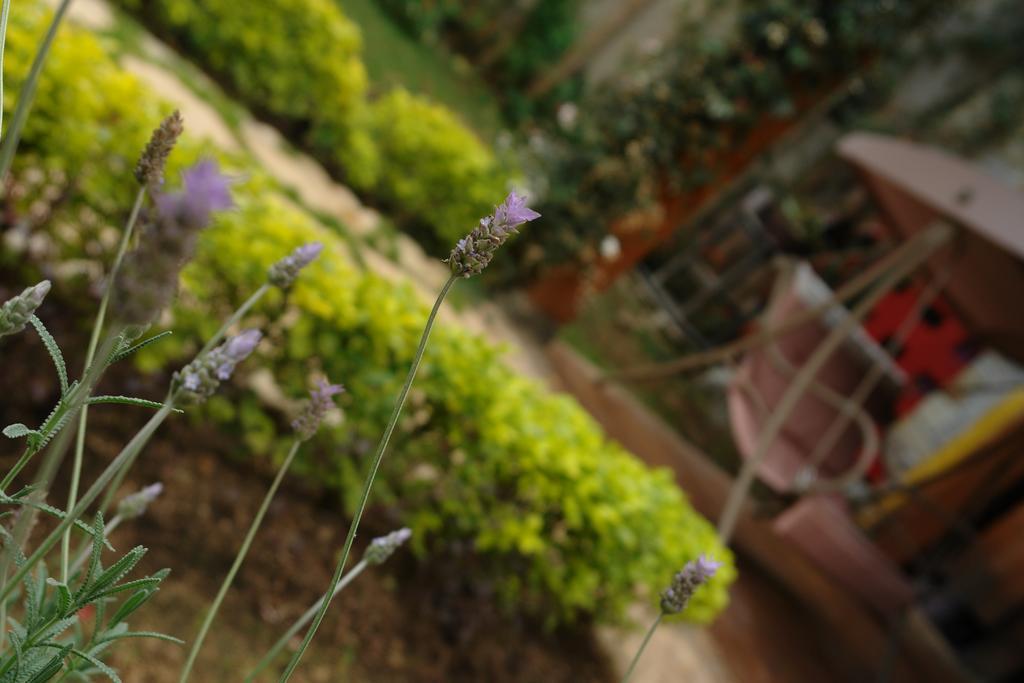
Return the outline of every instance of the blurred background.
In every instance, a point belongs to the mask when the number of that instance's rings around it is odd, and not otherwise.
[[[123,181],[149,131],[172,106],[182,110],[188,134],[169,179],[190,159],[212,153],[235,178],[238,209],[205,236],[175,306],[159,323],[177,333],[112,380],[142,395],[157,394],[170,375],[284,248],[309,237],[327,242],[329,259],[309,285],[258,310],[273,346],[226,396],[162,431],[124,489],[162,480],[167,492],[119,541],[149,545],[146,566],[174,568],[149,625],[185,638],[215,591],[286,444],[287,417],[309,374],[320,371],[349,386],[342,413],[284,487],[201,661],[197,680],[234,680],[323,589],[374,438],[383,422],[430,300],[449,274],[440,258],[514,187],[544,216],[507,245],[484,275],[456,287],[411,406],[360,541],[407,523],[422,541],[338,601],[297,681],[616,681],[655,610],[651,594],[679,568],[660,562],[728,544],[736,563],[684,620],[657,631],[637,681],[1024,681],[1024,164],[1024,5],[1015,0],[75,0],[46,68],[15,167],[5,180],[0,229],[0,300],[41,275],[56,281],[45,318],[75,367],[133,189]],[[4,345],[4,420],[31,423],[52,404],[53,387],[41,343],[26,335]],[[54,1],[15,2],[4,65],[6,121]],[[183,654],[162,643],[142,643],[114,657],[125,680],[174,681]],[[94,476],[136,426],[131,412],[95,410],[86,470]],[[561,523],[582,515],[591,537]]]

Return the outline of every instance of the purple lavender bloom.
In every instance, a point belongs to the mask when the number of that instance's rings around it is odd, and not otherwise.
[[[492,215],[482,218],[476,228],[466,237],[458,241],[447,260],[453,273],[467,278],[480,273],[489,263],[497,250],[512,234],[516,234],[518,226],[541,217],[539,213],[526,206],[526,199],[512,191],[502,204],[497,207]]]
[[[677,614],[684,609],[698,587],[710,581],[722,564],[702,555],[698,559],[687,563],[680,572],[675,575],[671,584],[661,595],[661,609],[664,614]]]
[[[222,174],[216,161],[204,158],[182,173],[183,189],[173,193],[159,193],[153,198],[161,218],[201,229],[208,225],[213,212],[232,208],[234,204],[230,191],[231,180]]]
[[[364,554],[364,559],[367,563],[377,565],[381,564],[385,561],[403,544],[411,537],[412,531],[408,528],[402,528],[384,536],[373,539]]]
[[[263,335],[257,330],[251,328],[231,338],[216,348],[194,360],[179,372],[175,374],[175,379],[179,382],[185,398],[197,402],[202,402],[211,396],[217,389],[220,383],[230,378],[236,366],[251,354],[258,344]]]
[[[115,314],[121,323],[143,325],[152,321],[159,312],[168,306],[176,293],[180,268],[193,256],[199,232],[209,225],[214,211],[229,208],[233,205],[229,190],[230,180],[221,174],[215,161],[205,159],[183,173],[183,190],[169,193],[154,193],[155,215],[147,216],[147,222],[141,230],[138,246],[126,260],[123,275],[118,279],[117,294],[114,301]]]
[[[510,229],[526,222],[533,221],[542,215],[526,206],[526,198],[517,194],[514,191],[509,194],[504,202],[496,208],[494,215],[494,222],[499,225],[508,226]]]
[[[334,406],[333,396],[344,392],[344,387],[339,384],[331,384],[325,380],[318,380],[316,388],[310,391],[310,397],[301,413],[292,423],[293,428],[302,440],[308,440],[314,436],[327,412]]]
[[[145,487],[139,491],[129,495],[122,499],[118,505],[117,512],[124,519],[130,519],[138,517],[144,514],[149,505],[153,503],[161,494],[163,490],[163,484],[158,482]]]
[[[283,289],[289,288],[294,282],[300,271],[311,263],[319,256],[323,249],[323,245],[318,242],[311,242],[296,248],[292,253],[273,264],[268,271],[268,279],[270,283]]]
[[[229,379],[234,370],[235,366],[249,356],[257,346],[262,337],[260,330],[251,329],[243,332],[224,343],[220,348],[220,362],[216,369],[217,378],[223,381]],[[216,349],[211,354],[217,351]]]

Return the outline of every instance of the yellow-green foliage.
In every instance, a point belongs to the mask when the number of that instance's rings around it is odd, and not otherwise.
[[[371,105],[370,126],[379,151],[380,169],[376,193],[400,212],[429,226],[445,245],[452,245],[472,228],[480,216],[485,215],[507,190],[505,177],[500,173],[493,153],[446,108],[398,88]]]
[[[370,515],[386,506],[414,530],[417,549],[449,563],[451,571],[494,588],[507,606],[557,621],[581,617],[616,618],[640,588],[651,597],[684,562],[704,551],[727,562],[718,577],[697,595],[685,616],[706,621],[723,607],[734,572],[729,551],[719,544],[709,523],[693,511],[666,471],[652,471],[610,441],[572,399],[552,395],[535,382],[518,377],[500,362],[500,350],[444,321],[435,334],[380,475]],[[288,397],[300,397],[318,372],[346,385],[341,423],[328,425],[303,451],[295,470],[337,491],[342,505],[353,505],[368,455],[384,424],[412,356],[427,313],[426,303],[408,286],[398,286],[355,268],[345,257],[343,239],[278,197],[262,173],[242,167],[248,179],[233,189],[239,208],[223,215],[202,235],[197,258],[183,274],[183,291],[173,312],[172,340],[150,347],[140,360],[149,367],[173,367],[187,359],[233,307],[265,280],[267,266],[299,243],[317,239],[326,245],[322,257],[303,273],[289,295],[274,290],[247,321],[262,326],[269,338],[242,373],[267,372]],[[116,67],[88,34],[68,30],[57,41],[35,108],[51,125],[30,125],[24,138],[25,166],[42,160],[83,181],[66,188],[71,197],[55,224],[87,206],[109,223],[121,217],[134,186],[130,170],[137,148],[163,112],[150,93]],[[288,417],[235,384],[210,401],[204,413],[244,438],[238,453],[279,457],[289,438]],[[26,63],[26,21],[16,12],[9,41],[15,71]],[[179,163],[196,158],[195,141],[174,152]]]
[[[444,107],[399,89],[370,104],[365,100],[366,76],[360,57],[359,29],[346,18],[333,0],[116,0],[159,33],[169,38],[243,97],[258,112],[282,126],[359,191],[387,206],[405,227],[428,228],[430,247],[447,248],[472,228],[476,220],[504,195],[509,174],[501,171],[492,151]]]
[[[479,338],[443,323],[432,338],[410,401],[379,476],[375,500],[398,510],[422,549],[443,554],[453,547],[473,548],[472,559],[463,558],[482,581],[492,582],[509,605],[560,620],[592,614],[607,618],[619,615],[637,587],[658,588],[686,561],[703,552],[728,559],[711,526],[691,509],[667,471],[652,471],[604,437],[588,415],[572,399],[552,395],[535,382],[517,376],[500,361],[500,352]],[[260,314],[288,322],[269,326],[269,351],[256,362],[269,369],[288,395],[300,395],[314,368],[346,386],[343,423],[326,429],[304,453],[296,469],[338,489],[348,504],[356,500],[369,448],[378,436],[413,354],[428,308],[410,289],[355,270],[345,259],[341,240],[284,205],[264,197],[242,196],[240,210],[223,218],[203,239],[198,257],[185,273],[185,294],[173,320],[179,341],[210,331],[242,294],[264,282],[266,267],[286,251],[313,238],[328,245],[320,259],[304,273],[287,300],[276,292]],[[283,417],[265,409],[248,393],[217,397],[209,412],[247,435],[249,449],[280,455],[290,439]],[[729,565],[710,587],[698,593],[686,616],[706,620],[722,609],[733,570]],[[149,355],[149,363],[179,355],[171,343]]]
[[[23,151],[16,159],[16,169],[29,163],[49,169],[59,169],[82,192],[109,205],[96,208],[110,209],[128,203],[135,189],[112,179],[129,176],[140,148],[162,115],[159,102],[134,78],[108,59],[103,49],[90,35],[64,27],[59,33],[47,61],[23,135]],[[4,59],[4,131],[6,135],[23,80],[26,76],[49,18],[40,3],[13,3]]]
[[[268,117],[314,149],[319,155],[336,163],[343,160],[352,182],[373,183],[376,178],[377,166],[373,144],[365,129],[367,77],[361,57],[361,36],[357,26],[344,15],[335,0],[115,0],[199,62],[256,111]]]

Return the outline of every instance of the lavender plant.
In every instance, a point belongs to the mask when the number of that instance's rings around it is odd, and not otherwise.
[[[300,646],[295,652],[280,678],[283,683],[291,677],[319,627],[341,581],[362,516],[366,506],[377,474],[405,402],[414,381],[440,307],[454,283],[461,278],[469,278],[482,272],[490,262],[499,248],[525,223],[539,218],[540,214],[527,207],[525,198],[512,191],[492,214],[481,219],[477,227],[455,245],[447,260],[452,274],[442,287],[427,320],[405,381],[394,404],[391,416],[376,447],[358,504],[330,584]]]
[[[106,368],[165,335],[139,340],[147,326],[175,295],[180,267],[191,257],[197,234],[209,224],[214,212],[232,207],[228,180],[211,160],[203,161],[183,173],[183,190],[165,193],[162,188],[165,163],[183,129],[177,111],[158,126],[134,170],[139,188],[106,283],[88,345],[82,376],[71,383],[60,347],[36,314],[51,286],[44,280],[0,306],[0,337],[21,332],[31,323],[55,363],[61,397],[45,421],[35,430],[19,423],[6,426],[2,433],[9,438],[25,438],[26,446],[22,456],[0,482],[0,503],[20,511],[14,530],[0,529],[4,542],[0,573],[0,682],[46,681],[60,673],[88,679],[95,672],[119,680],[100,657],[115,640],[131,637],[157,637],[181,642],[167,636],[129,631],[125,619],[149,599],[168,572],[130,581],[123,581],[146,552],[140,545],[104,568],[101,557],[111,531],[124,520],[139,516],[163,489],[156,484],[122,500],[111,525],[105,525],[103,513],[133,463],[158,427],[178,406],[202,402],[214,392],[254,350],[262,335],[253,329],[219,342],[268,289],[269,284],[261,288],[210,338],[194,360],[174,375],[166,397],[162,402],[127,396],[92,396],[92,388]],[[78,491],[89,404],[116,403],[157,409],[152,417],[80,497]],[[45,504],[40,487],[28,486],[11,495],[8,489],[35,454],[43,450],[77,414],[79,421],[69,497],[66,511]],[[286,289],[319,251],[319,245],[304,246],[277,264],[268,275],[269,283]],[[22,550],[33,516],[40,511],[60,521],[26,557]],[[312,401],[303,429],[324,410],[334,387],[321,388]],[[70,542],[72,528],[89,534],[93,550],[81,552],[71,561]],[[62,542],[60,579],[48,578],[45,559],[58,542]],[[22,615],[7,634],[7,610],[22,583]],[[91,525],[81,522],[82,517],[103,492],[107,492]],[[145,218],[139,246],[127,253],[137,220]],[[94,607],[96,615],[90,630],[83,627],[80,614],[86,607]],[[48,463],[59,462],[61,442],[51,444]],[[127,596],[108,620],[105,611],[114,598]],[[112,305],[113,330],[106,330],[107,305]],[[146,197],[152,196],[153,209],[142,214]],[[116,278],[125,262],[123,282]],[[9,636],[12,651],[3,652]]]
[[[708,582],[715,574],[722,564],[702,555],[696,560],[687,563],[680,571],[675,574],[668,588],[662,593],[659,613],[649,628],[641,644],[633,658],[621,682],[628,683],[652,636],[665,617],[681,613],[685,608],[697,589]]]

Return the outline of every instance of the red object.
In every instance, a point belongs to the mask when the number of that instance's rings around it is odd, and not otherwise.
[[[949,384],[970,360],[971,339],[966,329],[949,304],[940,297],[929,306],[900,349],[896,349],[895,360],[911,379],[904,387],[894,410],[898,416],[906,415],[930,391],[944,387]],[[870,335],[884,346],[912,312],[922,290],[921,285],[913,285],[891,293],[881,300],[865,322],[865,327]]]

